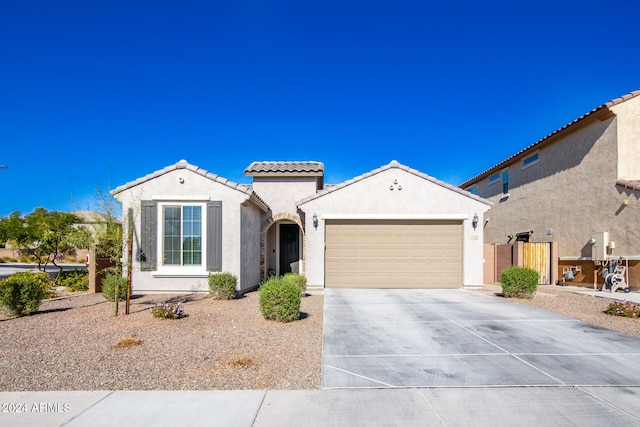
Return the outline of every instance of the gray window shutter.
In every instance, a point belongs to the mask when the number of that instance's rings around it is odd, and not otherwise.
[[[222,201],[209,201],[207,204],[207,249],[206,253],[207,263],[207,270],[211,272],[222,272]]]
[[[140,245],[136,257],[140,262],[142,271],[153,271],[157,269],[157,205],[155,201],[141,201],[141,218]]]

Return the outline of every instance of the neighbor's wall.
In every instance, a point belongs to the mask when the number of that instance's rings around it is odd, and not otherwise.
[[[622,103],[611,107],[611,109],[617,116],[618,152],[618,178],[635,180],[640,178],[640,151],[638,143],[640,140],[640,97],[636,97],[628,100]]]
[[[594,232],[609,230],[611,240],[616,241],[616,255],[640,255],[640,228],[635,226],[640,218],[640,202],[636,196],[623,192],[617,185],[617,117],[611,117],[603,121],[594,117],[584,126],[539,150],[539,162],[524,168],[521,161],[509,166],[509,198],[502,197],[502,182],[488,184],[488,178],[477,184],[477,194],[493,201],[494,205],[486,215],[489,222],[485,229],[485,242],[490,243],[506,243],[509,235],[532,230],[531,242],[558,241],[560,257],[591,257],[590,239]],[[623,202],[626,197],[630,205],[624,206]]]

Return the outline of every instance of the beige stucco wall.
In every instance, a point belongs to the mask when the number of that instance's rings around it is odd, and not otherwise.
[[[222,200],[222,243],[223,247],[222,262],[222,270],[236,275],[239,279],[238,290],[256,285],[254,274],[242,265],[243,249],[242,238],[244,242],[245,255],[255,257],[254,249],[248,243],[247,234],[241,238],[241,228],[242,222],[256,228],[252,221],[260,222],[259,213],[251,209],[241,213],[241,205],[250,198],[247,194],[204,177],[187,169],[177,169],[118,193],[116,197],[122,204],[125,219],[129,208],[133,208],[136,234],[140,229],[140,201],[145,200],[154,200],[160,203],[173,202],[205,203],[209,200]],[[208,291],[208,274],[204,260],[201,267],[192,269],[187,273],[188,269],[184,267],[179,268],[180,272],[162,272],[161,264],[162,256],[162,244],[158,243],[158,271],[140,271],[140,262],[133,260],[133,293],[168,292],[176,291],[203,292]],[[158,212],[158,224],[162,222],[162,214]],[[134,238],[134,255],[137,251],[137,242]],[[254,215],[258,217],[254,221],[249,218]],[[259,231],[254,239],[258,240]],[[203,209],[203,218],[207,212]],[[203,239],[206,234],[203,229]]]
[[[611,107],[611,110],[617,115],[618,137],[618,177],[621,179],[640,179],[640,97],[636,97],[628,100],[622,103]]]
[[[465,286],[481,285],[483,281],[483,239],[481,227],[475,232],[471,225],[471,218],[477,213],[482,224],[483,213],[489,208],[487,204],[439,185],[400,168],[392,167],[322,196],[298,205],[306,214],[306,241],[307,247],[306,274],[309,287],[324,287],[324,254],[325,218],[338,215],[351,218],[446,219],[463,218],[463,282]],[[310,219],[316,213],[319,219],[317,230]]]
[[[316,193],[317,177],[290,176],[292,177],[253,177],[253,190],[270,206],[272,214],[287,213],[297,214],[297,208],[295,202]]]
[[[600,121],[597,117],[588,118],[583,126],[573,132],[565,133],[554,142],[538,150],[539,162],[523,169],[521,160],[509,166],[509,198],[502,197],[502,182],[488,184],[488,177],[477,184],[477,194],[494,202],[494,207],[485,215],[489,221],[485,229],[485,243],[507,243],[507,235],[532,230],[531,242],[558,241],[560,257],[591,257],[591,246],[589,242],[594,232],[609,231],[611,240],[615,241],[617,255],[640,255],[640,229],[635,226],[640,218],[640,202],[636,194],[626,192],[616,184],[618,177],[617,167],[619,155],[617,141],[620,125],[631,121],[617,116]],[[625,198],[630,202],[626,207],[623,203]]]

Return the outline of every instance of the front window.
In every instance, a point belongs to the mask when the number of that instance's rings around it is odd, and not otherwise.
[[[168,205],[163,207],[163,265],[172,265],[197,266],[202,265],[202,210],[201,206],[192,206],[188,205],[180,206],[172,206]]]

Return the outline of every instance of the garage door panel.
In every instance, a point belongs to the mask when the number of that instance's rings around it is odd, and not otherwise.
[[[462,227],[459,221],[390,221],[328,221],[326,227],[326,255],[325,274],[327,287],[353,287],[456,288],[461,286],[462,268]]]

